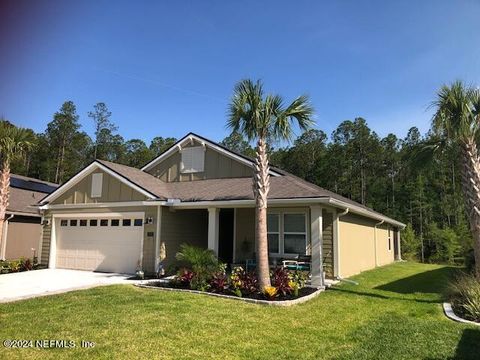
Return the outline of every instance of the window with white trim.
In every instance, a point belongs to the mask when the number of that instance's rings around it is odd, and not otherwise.
[[[306,255],[307,240],[306,217],[305,213],[284,213],[283,230],[283,254],[297,254]]]
[[[269,253],[278,254],[280,249],[280,214],[267,214],[267,229],[268,245],[268,249]]]
[[[92,173],[91,193],[91,198],[98,198],[102,196],[103,175],[102,173],[101,173],[94,173],[93,175]]]
[[[181,173],[195,173],[204,171],[205,153],[205,148],[202,146],[198,146],[194,147],[189,147],[181,149]]]
[[[388,250],[391,251],[391,229],[389,225],[388,230]]]

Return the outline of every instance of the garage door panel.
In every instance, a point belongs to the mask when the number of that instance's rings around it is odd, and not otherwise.
[[[133,219],[132,215],[127,214],[123,217],[115,218],[120,220],[120,226],[111,226],[111,221],[108,222],[108,226],[70,226],[71,222],[67,222],[68,226],[60,226],[60,220],[56,226],[57,250],[57,267],[64,268],[110,272],[134,273],[141,253],[141,244],[143,240],[143,226],[133,226],[133,220],[131,226],[122,226],[122,219]],[[100,217],[95,217],[98,221],[100,225]],[[90,225],[90,219],[87,219]]]

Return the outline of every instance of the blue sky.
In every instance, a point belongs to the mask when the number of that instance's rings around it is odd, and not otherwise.
[[[213,1],[1,1],[0,7],[0,114],[14,123],[41,132],[64,101],[71,100],[76,103],[83,129],[91,134],[92,126],[87,114],[96,102],[104,101],[113,113],[112,118],[125,138],[141,138],[148,142],[154,135],[181,137],[191,130],[217,141],[229,134],[225,127],[227,105],[235,83],[242,78],[262,78],[268,91],[281,93],[287,101],[303,93],[309,94],[316,111],[317,127],[330,134],[342,120],[365,117],[371,128],[382,136],[392,131],[403,138],[410,126],[418,126],[423,133],[428,130],[431,112],[428,108],[438,87],[459,78],[474,84],[480,84],[480,49],[478,45],[480,6],[478,1]]]

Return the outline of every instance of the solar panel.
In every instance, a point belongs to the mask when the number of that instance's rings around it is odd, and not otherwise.
[[[16,178],[12,176],[10,179],[10,183],[11,187],[29,190],[39,192],[46,193],[50,193],[54,191],[57,187],[58,186],[54,186],[43,183],[17,178]]]

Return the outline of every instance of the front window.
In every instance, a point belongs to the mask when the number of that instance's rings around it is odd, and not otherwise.
[[[306,254],[306,241],[307,237],[306,230],[306,216],[302,213],[297,214],[284,214],[284,247],[283,252],[287,254]]]
[[[283,255],[306,254],[307,240],[306,213],[290,213],[281,211],[278,213],[271,213],[267,215],[267,226],[268,248],[270,254]]]
[[[279,243],[280,239],[280,218],[279,214],[267,214],[267,229],[268,245],[268,249],[270,253],[279,253],[279,249],[280,247]]]

